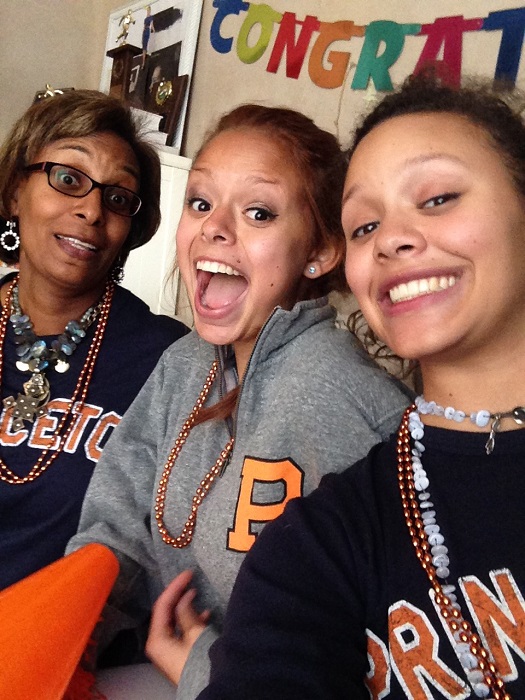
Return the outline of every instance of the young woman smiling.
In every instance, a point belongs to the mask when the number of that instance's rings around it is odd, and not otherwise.
[[[326,471],[339,470],[391,432],[408,400],[403,390],[357,349],[353,335],[334,326],[335,315],[325,296],[332,289],[344,290],[344,236],[340,224],[340,205],[345,165],[336,139],[298,112],[246,104],[225,116],[200,150],[189,176],[186,205],[177,232],[177,259],[194,309],[195,331],[181,344],[167,352],[106,451],[105,459],[92,482],[79,531],[70,548],[95,540],[110,545],[121,561],[121,573],[110,602],[104,634],[111,637],[119,626],[134,626],[145,620],[156,596],[171,583],[155,608],[147,652],[178,688],[177,698],[193,698],[208,680],[208,647],[217,634],[238,568],[262,527],[280,513],[289,499],[312,491]],[[199,610],[209,609],[209,626],[191,605],[195,590],[185,591],[191,577],[187,570],[192,569]]]

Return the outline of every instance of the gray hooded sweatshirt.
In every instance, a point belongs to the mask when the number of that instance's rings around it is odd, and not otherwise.
[[[221,361],[219,374],[210,391],[206,405],[214,404],[225,391],[224,354],[193,332],[167,348],[153,373],[112,435],[96,468],[85,499],[78,534],[70,541],[68,552],[94,541],[109,546],[119,558],[121,569],[99,630],[102,645],[109,643],[119,629],[137,627],[144,622],[156,597],[174,577],[187,568],[194,571],[193,585],[197,588],[196,608],[212,610],[212,622],[194,645],[176,693],[177,700],[193,700],[207,683],[209,670],[208,650],[218,634],[239,566],[262,526],[280,514],[289,498],[310,493],[326,472],[341,471],[368,453],[369,449],[397,428],[402,411],[412,398],[406,388],[379,368],[360,350],[351,332],[334,327],[335,313],[325,298],[297,303],[291,311],[276,308],[259,335],[244,376],[235,415],[231,421],[210,420],[193,427],[172,470],[167,489],[164,522],[171,536],[179,536],[190,513],[194,494],[233,433],[235,441],[231,459],[221,477],[217,478],[200,506],[192,542],[181,550],[164,543],[157,528],[154,511],[156,492],[164,465],[182,426],[193,407],[215,358]]]

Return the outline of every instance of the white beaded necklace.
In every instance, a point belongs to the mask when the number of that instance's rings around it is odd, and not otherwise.
[[[471,422],[475,425],[482,428],[487,426],[491,420],[492,422],[490,428],[490,433],[485,447],[487,455],[491,454],[494,450],[496,433],[499,432],[502,420],[506,418],[511,418],[519,425],[525,425],[525,406],[518,406],[507,412],[502,412],[492,413],[485,409],[475,412],[470,413],[469,417]],[[414,400],[419,413],[439,416],[459,423],[464,421],[467,414],[450,406],[444,407],[433,401],[428,402],[424,400],[423,396],[419,396]]]
[[[448,583],[450,558],[444,537],[436,520],[436,515],[429,491],[430,482],[422,463],[424,430],[424,426],[419,413],[437,415],[458,422],[465,420],[465,414],[450,407],[444,408],[433,402],[426,402],[420,395],[406,412],[399,431],[398,443],[399,481],[406,521],[419,559],[434,589],[436,603],[451,632],[456,653],[476,696],[491,700],[510,699],[500,675],[477,635],[472,632],[470,625],[464,618],[455,593],[456,587]],[[495,436],[502,418],[511,417],[520,425],[525,422],[525,407],[518,407],[506,413],[492,414],[488,411],[479,411],[470,415],[470,421],[483,428],[492,420],[490,436],[486,446],[487,455],[493,451]],[[409,443],[408,432],[413,440],[412,450]]]

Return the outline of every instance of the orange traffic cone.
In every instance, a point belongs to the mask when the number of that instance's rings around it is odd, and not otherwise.
[[[88,643],[91,634],[117,576],[119,567],[117,558],[108,548],[99,544],[90,544],[40,570],[0,592],[0,698],[12,700],[61,700]]]

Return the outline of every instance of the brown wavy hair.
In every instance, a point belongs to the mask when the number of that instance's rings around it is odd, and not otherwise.
[[[16,190],[21,180],[25,177],[24,168],[34,162],[41,150],[59,139],[88,137],[102,132],[111,132],[129,144],[136,157],[140,171],[139,194],[142,201],[141,209],[131,220],[130,232],[119,255],[119,261],[123,264],[132,249],[142,246],[152,238],[160,223],[160,163],[156,150],[144,137],[128,106],[120,100],[97,91],[89,90],[72,90],[36,102],[18,119],[0,149],[0,216],[10,220],[10,210]],[[9,264],[18,262],[19,251],[7,252],[0,247],[0,259]]]

